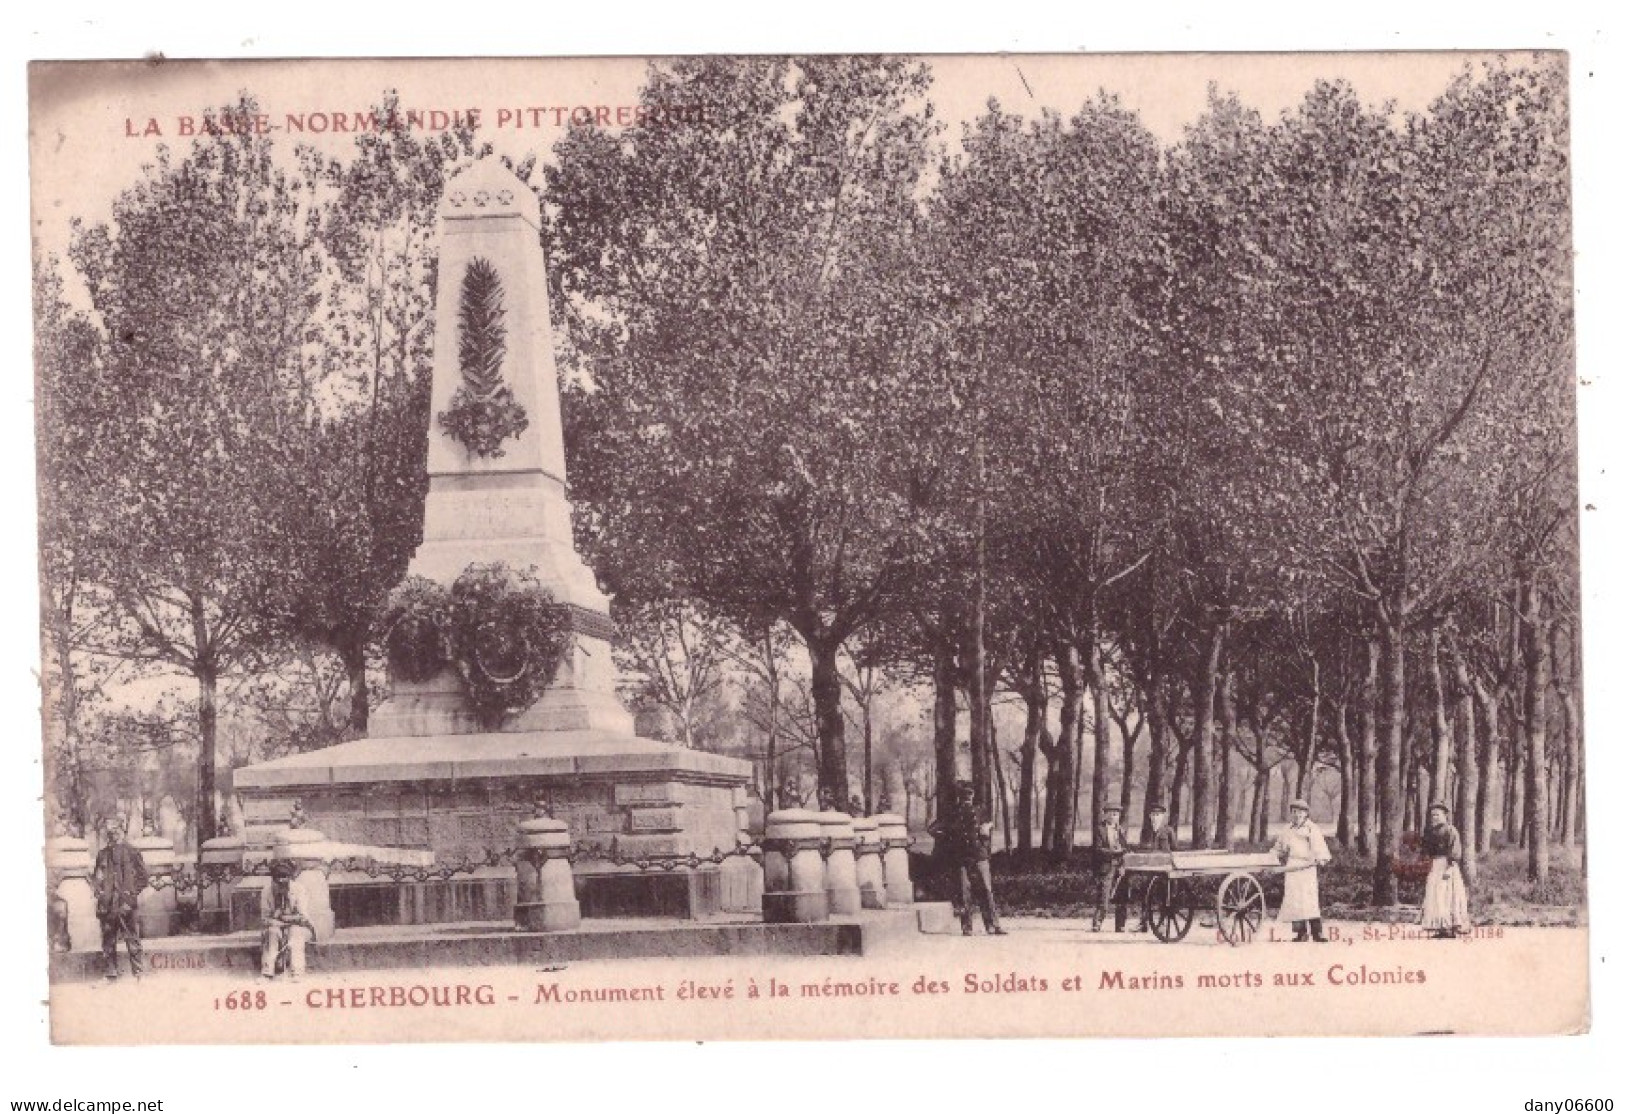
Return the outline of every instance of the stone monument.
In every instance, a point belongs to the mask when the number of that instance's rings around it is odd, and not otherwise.
[[[449,180],[440,205],[440,252],[424,536],[409,573],[447,589],[472,566],[498,564],[531,573],[566,611],[569,635],[553,679],[537,701],[494,724],[471,705],[464,672],[446,664],[412,680],[392,668],[391,696],[371,717],[371,737],[238,770],[235,779],[248,827],[282,824],[293,798],[302,799],[312,822],[336,842],[432,852],[440,865],[513,852],[516,832],[539,796],[588,850],[575,865],[582,914],[700,914],[718,908],[722,891],[717,867],[642,870],[613,858],[668,859],[734,848],[736,840],[735,804],[750,776],[749,763],[637,737],[615,690],[608,600],[574,549],[538,201],[533,190],[493,159],[484,159]],[[397,884],[392,879],[335,878],[332,899],[339,924],[508,919],[514,904],[515,869],[507,862],[441,880]],[[469,398],[492,400],[472,436],[447,417]],[[471,317],[469,299],[485,309]]]

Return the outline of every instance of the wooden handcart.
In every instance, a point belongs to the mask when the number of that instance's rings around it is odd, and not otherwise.
[[[1160,942],[1171,943],[1184,939],[1196,921],[1199,909],[1205,906],[1214,909],[1219,938],[1232,945],[1246,944],[1258,934],[1267,911],[1261,876],[1280,872],[1283,868],[1279,859],[1270,852],[1235,852],[1227,850],[1131,852],[1124,856],[1122,887],[1138,880],[1144,883],[1142,906],[1145,923]]]

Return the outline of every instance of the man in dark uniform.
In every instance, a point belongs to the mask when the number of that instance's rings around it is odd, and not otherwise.
[[[1145,849],[1155,852],[1171,852],[1177,849],[1177,843],[1173,829],[1168,824],[1168,809],[1159,802],[1152,802],[1147,809],[1147,815],[1152,829],[1150,845]],[[1148,928],[1145,902],[1141,900],[1141,915],[1137,928],[1137,932],[1145,932]]]
[[[125,823],[116,818],[107,825],[108,842],[98,853],[92,875],[92,884],[97,900],[97,913],[102,929],[102,948],[106,978],[113,981],[119,977],[117,946],[120,939],[124,940],[133,976],[139,979],[143,973],[143,960],[137,911],[138,897],[148,884],[148,874],[142,856],[125,839]]]
[[[955,795],[928,830],[935,839],[944,863],[958,875],[960,899],[959,910],[963,934],[972,935],[972,898],[978,903],[988,935],[1003,935],[991,889],[990,852],[991,820],[983,820],[976,809],[973,784],[967,780],[956,783]]]
[[[1122,809],[1116,805],[1107,805],[1103,810],[1103,817],[1096,827],[1094,837],[1095,870],[1098,887],[1097,900],[1093,916],[1092,931],[1100,931],[1104,911],[1108,902],[1114,906],[1114,926],[1117,933],[1124,930],[1127,916],[1126,893],[1119,885],[1122,879],[1124,857],[1128,849],[1120,822]]]

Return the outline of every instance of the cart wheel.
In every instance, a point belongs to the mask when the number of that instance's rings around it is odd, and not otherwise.
[[[1189,931],[1194,920],[1194,909],[1187,903],[1181,884],[1163,875],[1157,875],[1150,881],[1145,898],[1145,916],[1151,930],[1159,941],[1168,943],[1180,941]]]
[[[1265,898],[1260,884],[1252,874],[1237,872],[1226,876],[1218,891],[1217,902],[1217,925],[1220,937],[1233,946],[1248,943],[1259,931],[1265,912]]]

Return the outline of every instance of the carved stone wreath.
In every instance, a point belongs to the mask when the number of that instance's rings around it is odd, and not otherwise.
[[[451,587],[448,632],[455,663],[470,707],[483,727],[491,729],[535,703],[553,680],[570,638],[569,612],[532,575],[499,563],[470,565]]]

